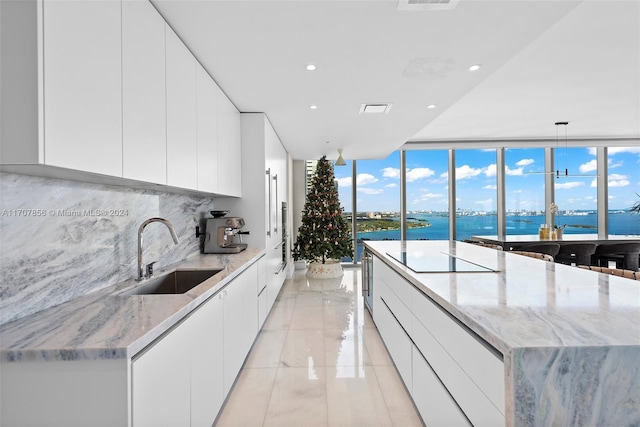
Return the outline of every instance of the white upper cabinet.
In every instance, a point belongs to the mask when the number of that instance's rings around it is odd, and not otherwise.
[[[122,5],[122,145],[123,156],[122,161],[123,177],[158,184],[167,184],[167,149],[165,87],[165,45],[164,38],[165,24],[162,18],[149,2],[136,0],[123,0]]]
[[[43,2],[44,50],[44,162],[50,165],[114,176],[122,176],[121,21],[121,3],[117,1],[66,1],[61,0]]]
[[[219,193],[232,196],[241,196],[242,191],[241,182],[241,176],[240,172],[242,164],[241,154],[242,150],[241,143],[241,131],[240,114],[236,108],[227,97],[222,93],[219,99],[218,108],[218,175]]]
[[[165,91],[165,22],[149,2],[136,0],[123,0],[122,5],[122,61],[123,143],[123,177],[152,183],[167,184],[166,114]]]
[[[209,192],[218,192],[218,100],[222,93],[215,83],[200,64],[197,64],[197,154],[198,190]]]
[[[196,60],[170,27],[166,26],[166,71],[167,151],[167,184],[171,186],[193,189],[197,189],[198,176],[197,167],[196,105]]]

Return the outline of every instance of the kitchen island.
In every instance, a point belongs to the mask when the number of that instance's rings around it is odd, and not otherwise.
[[[432,420],[435,424],[449,422],[479,425],[539,426],[546,425],[618,426],[640,424],[640,284],[635,281],[539,260],[456,241],[367,241],[364,246],[373,254],[373,317],[401,376],[428,426],[431,415],[451,411],[453,418]]]

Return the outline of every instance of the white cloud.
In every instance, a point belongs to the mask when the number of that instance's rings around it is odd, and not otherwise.
[[[399,178],[400,176],[400,169],[391,167],[386,167],[381,170],[383,174],[383,177],[388,178]]]
[[[587,173],[598,170],[597,169],[597,162],[595,159],[590,161],[579,166],[579,171],[582,173]]]
[[[483,172],[483,170],[482,169],[478,169],[472,168],[468,165],[464,165],[456,169],[456,179],[459,180],[465,179],[477,176]]]
[[[522,176],[523,174],[523,167],[519,167],[515,169],[511,169],[507,166],[505,166],[505,174],[511,176]]]
[[[484,189],[493,190],[497,189],[497,186],[495,185],[487,185],[482,188]]]
[[[487,177],[491,177],[496,176],[497,172],[497,168],[496,164],[492,164],[485,168],[484,172]]]
[[[558,189],[570,189],[582,186],[584,185],[584,182],[578,182],[574,181],[572,182],[558,183],[557,181],[555,184],[555,188]]]
[[[490,199],[476,201],[475,203],[479,205],[482,205],[484,210],[490,210],[492,209],[494,204],[494,200],[492,198],[488,198]]]
[[[591,183],[590,186],[592,188],[597,188],[597,178],[594,178]]]
[[[337,180],[339,187],[350,187],[352,184],[352,178],[350,177],[345,177],[341,178],[337,178]]]
[[[406,173],[406,178],[407,182],[413,182],[420,179],[429,177],[434,175],[435,173],[434,171],[428,168],[415,168],[411,169],[408,169]]]
[[[433,193],[425,193],[427,194],[422,194],[413,202],[415,203],[424,201],[428,201],[430,200],[443,198],[443,194]]]
[[[393,188],[397,187],[397,184],[395,183],[390,183],[386,185],[385,184],[385,188]]]
[[[532,164],[535,162],[534,159],[523,159],[517,162],[516,161],[516,166],[522,167],[531,165]]]
[[[376,189],[364,187],[359,187],[361,188],[357,188],[357,191],[364,194],[371,195],[376,195],[382,193],[383,193],[384,190],[380,189]]]
[[[363,174],[358,174],[356,178],[356,184],[357,186],[370,184],[378,181],[378,179],[373,176],[373,175],[365,173],[361,173]]]
[[[608,155],[614,155],[620,153],[631,153],[640,154],[640,147],[608,147]]]
[[[608,186],[611,187],[624,187],[629,185],[630,183],[627,176],[626,175],[616,174],[610,174],[608,178]]]

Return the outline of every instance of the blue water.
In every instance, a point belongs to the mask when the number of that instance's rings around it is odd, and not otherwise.
[[[457,218],[457,240],[464,240],[476,235],[497,235],[497,216],[463,216]],[[407,229],[407,240],[413,240],[425,239],[432,240],[449,240],[449,218],[424,214],[411,214],[410,217],[429,220],[430,227]],[[609,213],[609,234],[624,235],[640,235],[640,215],[628,213]],[[566,224],[563,234],[597,234],[597,217],[595,213],[582,216],[561,216],[555,223],[560,224]],[[506,226],[508,235],[523,235],[532,234],[537,235],[540,224],[545,223],[545,216],[508,216]],[[359,239],[380,240],[391,239],[396,240],[400,239],[400,230],[391,230],[362,233],[357,234]],[[590,228],[576,227],[571,225],[581,225],[594,227]],[[358,261],[361,254],[361,246],[358,246]]]

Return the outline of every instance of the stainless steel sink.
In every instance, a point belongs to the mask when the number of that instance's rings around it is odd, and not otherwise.
[[[138,295],[165,294],[182,294],[187,292],[211,277],[224,270],[222,269],[211,269],[207,270],[178,270],[168,274],[149,279],[135,287],[119,294],[123,296]]]

